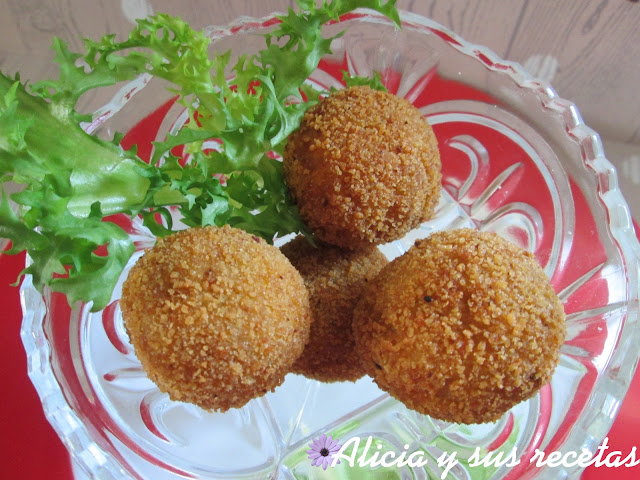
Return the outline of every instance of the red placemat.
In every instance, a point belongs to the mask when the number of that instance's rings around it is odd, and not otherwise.
[[[620,409],[617,417],[607,437],[609,448],[604,451],[603,457],[610,455],[614,458],[615,452],[619,452],[621,458],[625,459],[628,455],[635,454],[635,459],[640,460],[640,452],[636,452],[638,443],[640,428],[640,376],[640,369],[638,369]],[[630,468],[626,466],[617,468],[608,468],[604,466],[597,467],[593,465],[586,469],[581,477],[581,480],[603,480],[607,479],[624,480],[638,480],[640,472],[640,466]],[[640,226],[634,222],[636,234],[640,240]],[[630,465],[634,462],[626,462]]]
[[[11,256],[0,254],[0,269],[2,276],[0,283],[0,375],[0,383],[4,394],[0,409],[0,449],[2,461],[2,469],[0,477],[8,479],[36,480],[34,479],[65,480],[72,478],[71,467],[67,451],[44,416],[40,400],[27,374],[26,355],[20,338],[21,312],[18,288],[10,286],[24,266],[24,255]]]
[[[20,338],[21,313],[18,288],[8,286],[14,280],[24,264],[24,255],[12,256],[0,255],[0,269],[3,273],[0,285],[1,314],[0,327],[0,380],[5,393],[0,415],[0,430],[2,434],[0,449],[2,456],[2,478],[29,480],[72,480],[71,466],[65,448],[45,418],[39,398],[27,375],[26,357]],[[623,458],[635,450],[640,429],[640,373],[636,373],[629,392],[621,408],[618,416],[608,436],[608,449],[605,454],[620,450]],[[583,473],[582,480],[608,480],[613,473],[615,480],[637,480],[640,467],[615,469],[591,466]]]

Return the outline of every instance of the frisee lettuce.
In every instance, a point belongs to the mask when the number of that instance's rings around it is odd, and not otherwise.
[[[55,39],[53,46],[60,72],[58,79],[44,81],[27,88],[18,77],[12,78],[0,73],[0,178],[3,183],[12,180],[24,187],[10,197],[19,207],[16,214],[3,187],[0,193],[0,237],[11,239],[10,254],[27,250],[33,262],[22,274],[32,274],[34,285],[41,291],[45,285],[66,295],[69,302],[93,302],[92,311],[100,310],[109,302],[113,288],[135,248],[126,232],[103,217],[114,214],[140,215],[155,235],[169,235],[172,225],[157,223],[158,214],[169,220],[167,206],[177,207],[189,226],[230,224],[272,241],[275,236],[296,232],[308,233],[283,181],[281,163],[266,153],[281,153],[288,134],[298,127],[302,114],[319,99],[319,94],[303,84],[329,50],[333,37],[323,38],[322,25],[360,7],[382,12],[398,26],[400,22],[394,0],[335,0],[317,7],[313,0],[296,0],[300,11],[289,10],[276,28],[265,36],[265,48],[254,56],[242,56],[233,67],[233,79],[224,76],[230,61],[230,51],[209,56],[210,39],[181,20],[162,13],[139,21],[127,40],[119,42],[110,34],[99,41],[85,40],[85,54],[71,52],[63,40]],[[89,119],[75,110],[79,98],[89,90],[135,79],[144,73],[165,79],[194,120],[164,142],[155,143],[151,163],[143,162],[134,151],[120,148],[117,135],[112,143],[86,133],[79,125]],[[185,145],[193,160],[183,167],[171,152],[175,145]],[[221,151],[204,152],[202,142],[213,138],[221,140]],[[225,174],[223,184],[215,174]],[[103,246],[107,254],[96,253]]]

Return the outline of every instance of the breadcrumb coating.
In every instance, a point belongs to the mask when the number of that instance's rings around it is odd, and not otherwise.
[[[225,411],[231,408],[237,408],[279,386],[308,341],[311,317],[307,290],[299,273],[277,248],[241,230],[226,226],[187,229],[158,240],[157,244],[143,255],[131,270],[124,284],[120,305],[127,330],[136,354],[149,378],[173,400],[193,403],[205,409]]]
[[[351,327],[353,311],[362,291],[388,262],[385,256],[374,246],[355,251],[351,251],[322,243],[315,248],[304,237],[300,236],[280,248],[301,274],[309,292],[312,317],[310,339],[301,356],[294,364],[292,371],[323,382],[355,381],[364,376],[365,371],[355,351],[355,342]]]
[[[559,350],[565,339],[565,314],[561,303],[534,256],[494,234],[462,229],[437,233],[416,243],[408,252],[391,262],[368,287],[356,309],[353,322],[357,350],[367,371],[381,388],[416,411],[446,421],[469,424],[495,421],[513,406],[531,397],[550,380],[559,358]]]
[[[319,239],[340,247],[354,249],[388,242],[399,238],[432,216],[440,195],[441,183],[441,166],[437,140],[430,125],[417,108],[404,99],[364,86],[355,86],[335,92],[307,111],[298,130],[292,133],[285,148],[283,165],[285,180],[304,220]]]

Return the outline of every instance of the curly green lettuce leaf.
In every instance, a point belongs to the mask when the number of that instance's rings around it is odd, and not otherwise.
[[[67,295],[69,301],[93,302],[93,310],[103,309],[134,248],[125,230],[103,218],[113,214],[139,215],[155,235],[168,235],[173,229],[169,208],[177,208],[188,226],[230,224],[270,240],[289,233],[308,233],[287,190],[277,156],[282,153],[288,135],[297,128],[307,108],[318,101],[320,94],[304,83],[329,51],[333,37],[323,37],[323,25],[358,7],[373,8],[399,23],[394,1],[370,0],[335,0],[316,7],[314,1],[298,0],[299,12],[290,9],[276,28],[265,36],[265,48],[253,56],[242,56],[232,66],[230,52],[209,53],[210,39],[180,19],[162,14],[140,20],[125,41],[109,35],[97,41],[85,40],[85,53],[72,52],[62,40],[56,39],[53,45],[60,71],[59,78],[40,82],[28,88],[17,79],[0,74],[0,180],[20,183],[21,191],[10,198],[17,208],[13,209],[4,188],[0,195],[0,235],[12,241],[11,253],[27,250],[33,262],[24,272],[32,275],[37,288],[49,287]],[[88,118],[75,109],[79,98],[90,90],[132,80],[143,74],[163,79],[189,114],[190,121],[179,132],[154,145],[155,151],[149,164],[141,160],[133,150],[124,152],[116,140],[109,142],[85,133],[79,125]],[[171,153],[175,146],[182,146],[191,159],[185,166]],[[204,143],[215,138],[221,148],[206,151]]]
[[[374,72],[373,77],[354,76],[350,76],[348,73],[343,71],[343,79],[347,88],[355,86],[368,86],[373,89],[386,92],[387,90],[386,86],[383,84],[381,76],[378,72]]]

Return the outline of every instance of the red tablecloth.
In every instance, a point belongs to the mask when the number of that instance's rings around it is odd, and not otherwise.
[[[21,270],[24,260],[23,255],[15,256],[0,255],[0,270],[2,277],[0,284],[1,313],[0,328],[0,380],[4,393],[0,411],[2,470],[0,477],[8,479],[35,480],[68,480],[72,478],[70,463],[66,450],[44,416],[39,399],[26,373],[26,358],[19,334],[21,318],[18,289],[9,285]],[[640,436],[640,387],[640,374],[636,374],[631,389],[622,406],[616,421],[609,435],[609,452],[620,450],[625,457],[635,447]],[[590,467],[583,475],[582,480],[597,480],[614,478],[618,480],[636,480],[640,471],[639,466],[634,468],[619,468],[615,469]]]
[[[65,480],[72,478],[70,462],[65,448],[45,418],[39,398],[27,375],[26,356],[20,337],[21,313],[18,288],[10,286],[24,266],[24,255],[14,256],[0,255],[0,269],[2,273],[0,284],[1,317],[0,322],[0,383],[3,387],[3,400],[0,406],[0,455],[2,455],[2,470],[0,474],[1,478],[30,480],[34,479]]]

